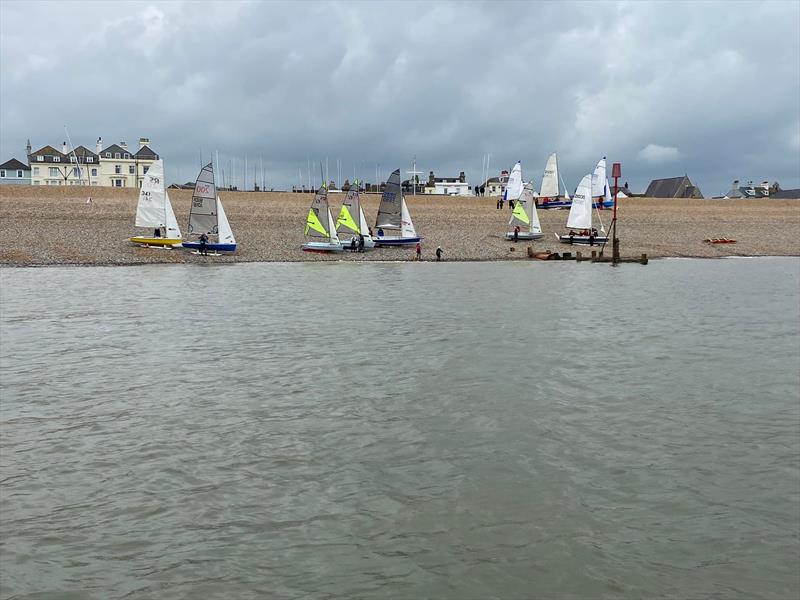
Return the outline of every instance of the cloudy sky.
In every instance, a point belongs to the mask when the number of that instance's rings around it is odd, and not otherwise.
[[[481,177],[483,157],[490,153],[492,173],[521,159],[525,178],[539,182],[548,153],[557,150],[562,174],[571,190],[602,156],[622,164],[623,179],[642,192],[651,178],[688,174],[707,196],[724,194],[733,179],[779,181],[783,188],[800,188],[800,2],[588,2],[572,3],[328,2],[20,2],[0,1],[0,160],[24,157],[24,144],[61,146],[66,124],[73,143],[93,148],[98,135],[108,144],[125,140],[132,146],[144,135],[164,159],[169,181],[193,180],[201,163],[217,153],[229,179],[233,168],[241,188],[244,157],[248,156],[248,186],[263,162],[267,186],[283,190],[307,181],[309,161],[318,183],[319,161],[327,162],[331,177],[375,179],[376,167],[382,180],[396,167],[408,172],[416,154],[418,170],[444,176],[464,171],[473,186]]]

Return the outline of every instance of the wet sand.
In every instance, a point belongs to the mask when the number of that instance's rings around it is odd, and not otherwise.
[[[0,221],[4,230],[0,240],[0,266],[64,265],[119,265],[147,263],[308,261],[343,260],[411,260],[414,248],[381,248],[361,254],[342,253],[330,255],[302,252],[304,219],[312,199],[312,194],[220,192],[239,247],[235,255],[209,258],[198,256],[181,249],[168,250],[133,246],[126,238],[150,232],[133,228],[138,192],[132,189],[69,187],[0,186]],[[618,229],[622,256],[636,257],[645,252],[650,258],[791,255],[800,257],[800,200],[678,200],[633,198],[619,200]],[[445,261],[526,260],[529,244],[537,252],[559,252],[590,249],[559,244],[553,233],[565,233],[567,210],[538,210],[545,237],[538,241],[512,243],[503,238],[511,212],[507,206],[497,211],[495,198],[424,196],[406,196],[412,219],[422,239],[423,259],[433,259],[437,245],[443,248]],[[186,227],[191,196],[190,190],[169,190],[170,199],[182,230]],[[374,222],[379,195],[361,195],[368,223]],[[335,218],[345,194],[329,195],[332,212]],[[703,241],[708,238],[733,238],[736,244],[710,244]],[[607,230],[612,218],[611,209],[600,213]]]

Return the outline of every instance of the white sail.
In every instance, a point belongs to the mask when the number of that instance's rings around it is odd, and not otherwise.
[[[197,178],[192,198],[188,228],[188,233],[195,234],[209,233],[214,234],[218,233],[217,228],[217,197],[212,163],[208,163],[200,172]]]
[[[163,161],[159,159],[153,162],[144,176],[140,191],[135,219],[135,226],[153,228],[168,226],[166,206],[168,204],[164,183]]]
[[[570,201],[570,196],[566,185],[564,182],[563,177],[559,174],[561,182],[563,186],[564,190],[564,197],[565,201]]]
[[[518,161],[513,168],[508,178],[504,196],[504,200],[515,200],[519,198],[522,191],[523,186],[521,168],[521,163]]]
[[[221,199],[217,196],[217,205],[218,213],[217,217],[218,221],[218,242],[222,244],[236,244],[236,241],[226,215]]]
[[[328,230],[330,233],[330,242],[333,244],[339,244],[339,239],[336,230],[336,224],[328,207],[327,211],[328,221]]]
[[[166,223],[166,238],[176,238],[180,239],[182,237],[180,229],[169,199],[168,193],[165,190],[165,201]]]
[[[592,175],[591,192],[592,197],[604,197],[604,187],[606,180],[606,160],[604,156],[597,164]]]
[[[541,233],[542,231],[534,198],[533,182],[530,182],[525,185],[520,199],[526,203],[526,207],[525,207],[530,219],[530,231],[533,233]]]
[[[592,190],[591,190],[593,175],[587,174],[581,181],[574,194],[566,226],[569,228],[586,229],[591,229],[592,223]]]
[[[401,198],[401,237],[406,238],[413,237],[417,237],[417,235],[412,221],[405,202],[404,198]]]
[[[610,192],[610,188],[609,183],[607,177],[605,180],[605,200],[609,202],[613,201],[613,198]]]
[[[559,184],[557,160],[556,154],[554,151],[549,157],[546,164],[542,180],[539,197],[556,198],[559,196]]]

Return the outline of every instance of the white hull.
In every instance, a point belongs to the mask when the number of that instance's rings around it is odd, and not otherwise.
[[[341,244],[337,242],[316,242],[312,241],[304,244],[303,249],[304,251],[321,252],[342,252],[343,249]]]
[[[539,239],[543,237],[543,233],[539,232],[519,232],[517,238],[519,240],[535,240]],[[507,240],[514,240],[514,232],[506,232],[505,236]]]

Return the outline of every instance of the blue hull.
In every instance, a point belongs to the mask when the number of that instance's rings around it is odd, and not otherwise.
[[[592,208],[613,208],[614,204],[612,199],[612,201],[605,201],[601,202],[593,203]]]
[[[209,252],[235,252],[237,248],[237,244],[207,243],[206,247]],[[200,250],[200,242],[183,242],[181,247],[193,250]]]
[[[415,245],[423,239],[420,237],[412,237],[410,238],[374,238],[375,244],[377,246],[402,246]]]

